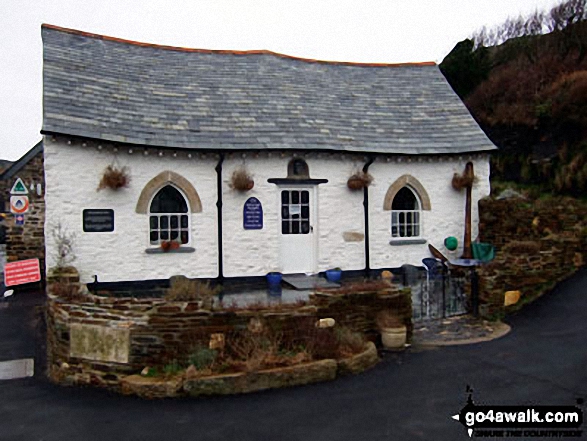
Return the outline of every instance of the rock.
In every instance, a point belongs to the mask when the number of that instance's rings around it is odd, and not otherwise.
[[[142,376],[146,376],[148,375],[150,371],[150,367],[147,366],[142,369],[144,370],[142,370],[140,375]]]
[[[316,322],[316,327],[319,328],[329,328],[334,326],[335,324],[335,320],[332,318],[323,318],[325,319],[321,319]]]
[[[209,348],[209,349],[214,350],[223,350],[225,346],[225,335],[222,333],[214,333],[210,335]]]
[[[517,291],[509,291],[505,292],[504,301],[504,306],[509,306],[517,303],[521,297],[521,293],[518,289]]]
[[[497,200],[510,199],[517,198],[526,199],[523,195],[516,191],[510,188],[508,188],[504,190],[496,197]]]
[[[121,383],[121,392],[125,395],[137,395],[143,398],[151,399],[156,398],[174,397],[180,395],[181,395],[182,383],[182,378],[177,377],[168,379],[167,378],[147,377],[143,377],[139,375],[133,375],[122,378]]]
[[[68,363],[64,362],[61,365],[61,369],[66,370],[67,370],[71,367],[70,366]]]
[[[185,374],[186,378],[192,378],[197,376],[198,372],[195,366],[194,365],[190,365],[186,370]]]

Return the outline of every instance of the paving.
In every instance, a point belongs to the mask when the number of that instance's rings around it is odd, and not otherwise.
[[[587,332],[587,269],[579,274],[557,286],[553,291],[505,320],[512,328],[506,336],[482,343],[420,349],[413,347],[401,353],[384,353],[381,364],[359,375],[346,377],[330,382],[239,396],[153,401],[121,396],[91,388],[54,386],[41,377],[0,381],[0,441],[23,440],[218,440],[342,440],[470,440],[462,425],[450,418],[465,405],[467,385],[474,390],[473,397],[477,404],[516,405],[574,405],[578,398],[587,398],[587,350],[585,345]],[[12,302],[9,308],[0,310],[0,335],[5,336],[11,325],[29,326],[17,319],[7,321],[9,315],[22,316],[20,309],[27,309]]]
[[[424,347],[445,346],[477,343],[491,340],[502,337],[510,332],[511,328],[508,324],[501,322],[492,322],[466,314],[439,320],[430,320],[419,322],[414,325],[414,331],[412,339],[412,345],[416,347]]]

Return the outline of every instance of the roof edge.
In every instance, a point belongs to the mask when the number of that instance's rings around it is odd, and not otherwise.
[[[189,48],[141,42],[87,32],[69,28],[43,23],[41,27],[43,28],[86,37],[144,47],[183,52],[188,52],[210,54],[245,55],[270,55],[281,58],[289,59],[311,63],[334,65],[369,67],[414,67],[437,66],[436,62],[432,61],[420,62],[392,63],[376,63],[320,60],[294,56],[279,53],[267,50],[249,50],[241,51],[237,50],[205,49]]]
[[[0,174],[0,180],[8,179],[13,177],[15,175],[35,156],[43,149],[43,140],[38,142],[17,160],[12,163],[11,166],[4,170],[4,172]]]
[[[40,133],[45,136],[59,136],[68,137],[72,139],[90,141],[98,143],[109,143],[121,147],[141,148],[174,151],[213,152],[219,153],[228,152],[271,151],[285,151],[281,148],[267,147],[238,147],[234,148],[228,147],[191,147],[167,145],[146,144],[129,141],[118,141],[107,137],[99,138],[80,134],[41,129]],[[303,147],[287,149],[293,151],[306,151],[355,154],[366,155],[387,155],[407,157],[408,156],[454,156],[472,154],[489,154],[498,150],[497,146],[492,143],[485,148],[460,150],[459,151],[423,152],[409,153],[397,151],[388,151],[366,150],[344,149],[329,146],[320,148],[313,148],[309,149]]]

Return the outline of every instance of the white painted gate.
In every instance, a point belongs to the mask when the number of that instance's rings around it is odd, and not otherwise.
[[[316,217],[316,195],[314,186],[289,186],[287,187],[279,187],[281,254],[282,272],[286,274],[299,273],[314,273],[316,264],[316,247],[314,230]]]

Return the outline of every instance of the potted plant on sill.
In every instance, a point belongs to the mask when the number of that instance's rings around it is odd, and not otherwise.
[[[162,241],[160,246],[163,251],[166,252],[173,250],[179,249],[181,244],[177,241],[173,240],[169,241]]]
[[[398,315],[394,312],[390,310],[383,310],[377,314],[376,321],[378,327],[381,334],[382,343],[384,348],[392,350],[402,350],[405,348],[407,332],[407,328]]]
[[[337,267],[332,269],[326,270],[325,274],[328,281],[335,283],[339,283],[341,279],[342,271],[340,267]]]

